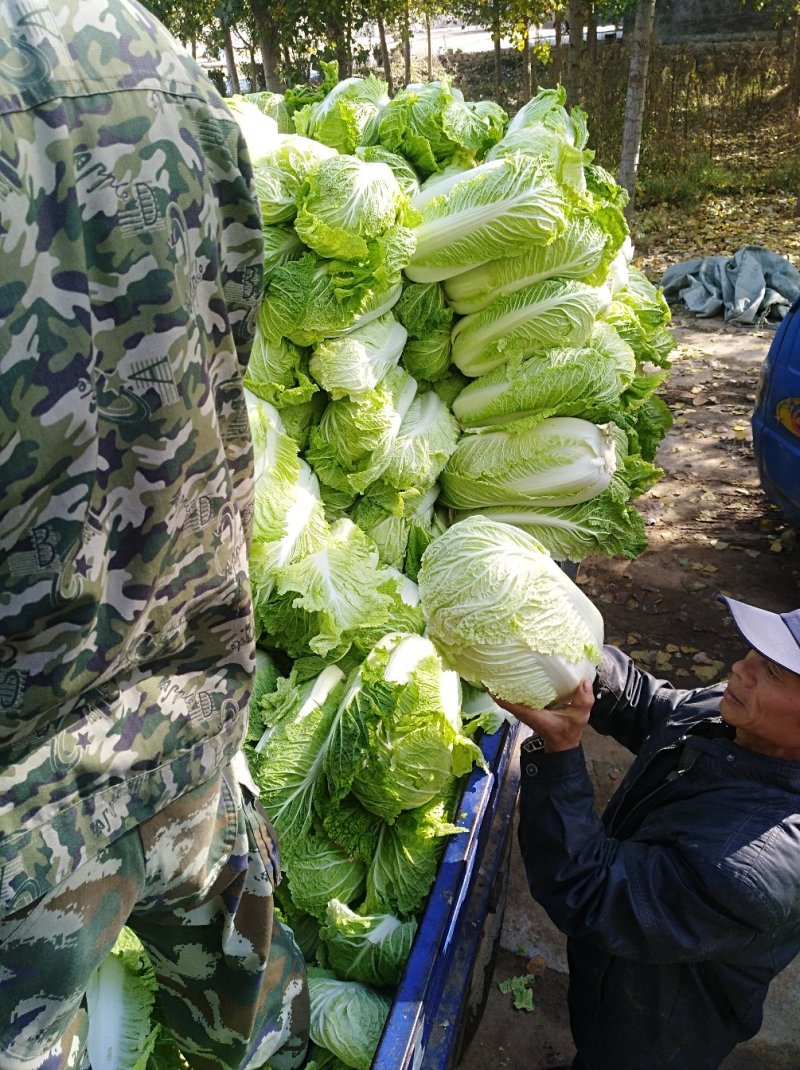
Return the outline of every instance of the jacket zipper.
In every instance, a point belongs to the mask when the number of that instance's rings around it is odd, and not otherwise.
[[[664,779],[645,795],[632,804],[629,810],[624,813],[625,801],[612,821],[609,832],[618,838],[622,838],[624,827],[648,804],[675,781],[685,774],[695,763],[701,753],[699,749],[693,748],[687,750],[685,743],[687,737],[683,736],[678,742],[662,749],[653,759],[651,763],[657,761],[660,756],[677,749],[679,743],[683,744],[683,753],[680,758],[677,767],[669,772]],[[635,784],[630,787],[629,792],[635,788]],[[647,770],[643,770],[641,776],[645,775]]]

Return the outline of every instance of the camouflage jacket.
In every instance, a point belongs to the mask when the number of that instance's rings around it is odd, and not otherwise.
[[[245,552],[252,491],[252,452],[241,383],[263,281],[261,225],[242,137],[220,97],[176,42],[133,0],[0,0],[0,914],[19,909],[53,886],[106,842],[148,817],[230,760],[242,738],[254,645]]]

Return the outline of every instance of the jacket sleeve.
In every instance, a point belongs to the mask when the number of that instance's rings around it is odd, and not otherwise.
[[[560,930],[569,936],[587,938],[607,953],[638,961],[655,963],[688,962],[735,955],[777,922],[767,903],[743,882],[681,849],[679,844],[657,844],[611,838],[596,813],[592,786],[585,765],[581,747],[558,753],[522,753],[519,842],[531,892]]]
[[[631,659],[615,647],[605,645],[594,684],[595,702],[590,719],[591,726],[601,734],[610,735],[634,753],[638,753],[641,742],[681,704],[692,692],[677,689],[667,682],[637,669]]]

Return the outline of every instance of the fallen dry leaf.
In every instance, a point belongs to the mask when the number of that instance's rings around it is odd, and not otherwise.
[[[694,671],[695,675],[700,679],[704,681],[710,681],[718,679],[721,672],[724,667],[724,662],[715,661],[708,665],[702,665],[697,667]]]

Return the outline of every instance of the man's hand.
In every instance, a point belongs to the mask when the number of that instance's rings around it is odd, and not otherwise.
[[[521,704],[507,702],[495,696],[495,701],[501,706],[539,734],[543,739],[545,752],[553,752],[571,749],[579,745],[594,702],[592,682],[584,678],[570,696],[545,709],[537,710]]]

